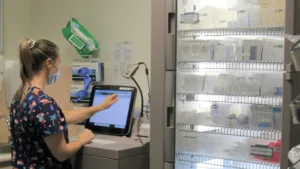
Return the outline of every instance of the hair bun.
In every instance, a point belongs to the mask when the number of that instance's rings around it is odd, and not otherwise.
[[[29,39],[28,44],[29,44],[29,48],[32,49],[35,45],[36,41],[32,39]]]

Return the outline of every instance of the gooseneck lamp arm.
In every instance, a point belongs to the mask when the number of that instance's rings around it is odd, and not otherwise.
[[[138,88],[141,98],[141,110],[140,117],[143,117],[143,107],[144,103],[143,94],[141,89],[139,85],[135,79],[136,78],[132,77],[131,78],[135,84]]]

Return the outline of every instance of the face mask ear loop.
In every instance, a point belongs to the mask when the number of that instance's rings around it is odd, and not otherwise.
[[[56,71],[59,71],[59,67],[57,66],[56,65],[54,60],[48,57],[50,60],[50,61],[53,66],[54,67],[58,70]],[[50,70],[48,68],[48,73],[52,74],[51,73]]]

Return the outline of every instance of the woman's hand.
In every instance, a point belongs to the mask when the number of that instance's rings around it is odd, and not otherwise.
[[[99,106],[100,109],[103,110],[104,110],[108,108],[116,102],[118,101],[117,94],[113,94],[108,96],[104,99],[104,100]]]
[[[103,102],[97,105],[80,109],[68,111],[64,111],[65,119],[66,117],[67,124],[75,124],[82,121],[87,119],[94,115],[95,113],[99,112],[108,108],[116,102],[118,101],[117,96],[118,95],[114,94],[106,97]]]
[[[94,139],[94,134],[90,131],[92,130],[86,129],[80,134],[80,135],[78,139],[84,144],[84,145],[88,143]]]

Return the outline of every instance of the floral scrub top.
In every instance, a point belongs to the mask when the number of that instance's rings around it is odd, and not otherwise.
[[[11,137],[10,139],[12,159],[12,165],[14,169],[71,169],[70,159],[64,162],[60,162],[54,158],[54,157],[47,146],[43,138],[60,132],[64,133],[65,138],[68,144],[68,131],[66,121],[61,109],[60,108],[53,99],[46,94],[39,88],[33,87],[29,91],[25,97],[21,106],[18,100],[13,100],[11,105],[10,116]]]

